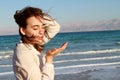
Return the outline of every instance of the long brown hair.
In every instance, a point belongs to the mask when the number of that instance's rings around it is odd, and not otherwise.
[[[39,52],[43,51],[44,47],[44,46],[34,41],[32,40],[34,40],[34,36],[28,37],[26,35],[22,35],[22,33],[20,31],[20,27],[25,28],[26,28],[27,24],[26,20],[30,17],[35,16],[35,17],[39,16],[41,18],[45,20],[50,20],[48,21],[52,20],[52,17],[48,15],[48,14],[43,12],[42,9],[33,7],[26,7],[21,10],[17,10],[15,14],[14,15],[15,22],[19,25],[19,33],[21,37],[22,42],[28,44],[32,44]],[[46,19],[44,16],[50,17],[50,19]]]

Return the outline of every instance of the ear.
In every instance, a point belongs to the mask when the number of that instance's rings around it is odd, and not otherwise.
[[[22,27],[20,27],[20,31],[22,35],[25,35],[25,29]]]

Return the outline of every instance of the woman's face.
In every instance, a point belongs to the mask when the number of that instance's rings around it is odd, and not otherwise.
[[[25,29],[23,29],[23,32],[25,36],[30,37],[34,37],[41,42],[43,40],[45,29],[43,25],[43,21],[40,17],[36,17],[32,16],[33,17],[28,18],[26,22],[27,22],[27,25]]]

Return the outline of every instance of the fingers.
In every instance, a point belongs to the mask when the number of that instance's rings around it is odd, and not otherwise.
[[[65,50],[66,46],[67,48],[68,42],[65,42],[60,48],[62,51]]]
[[[56,52],[57,54],[63,51],[64,49],[65,51],[66,46],[67,48],[68,42],[65,42],[64,45],[63,43],[61,47],[56,49]]]
[[[54,48],[50,50],[47,51],[47,55],[55,57],[53,56],[55,56],[64,50],[65,50],[66,46],[67,48],[68,42],[63,43],[65,44],[61,44],[63,45],[59,48]]]

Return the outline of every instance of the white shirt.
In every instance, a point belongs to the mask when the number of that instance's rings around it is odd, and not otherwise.
[[[45,59],[33,46],[29,44],[30,45],[23,44],[25,43],[20,42],[19,45],[18,43],[14,51],[13,60],[13,68],[15,76],[17,80],[54,80],[54,65],[52,64],[45,63]],[[50,38],[53,38],[58,32],[60,28],[59,24],[55,21],[46,21],[46,24],[48,24],[47,28],[45,29],[47,29],[47,33]],[[51,39],[48,39],[45,35],[43,44],[48,42]]]

